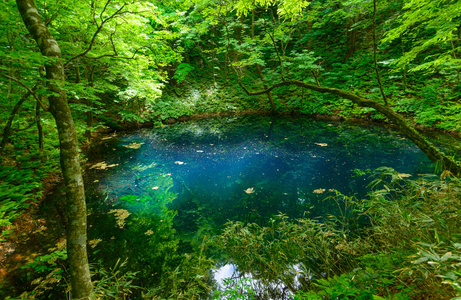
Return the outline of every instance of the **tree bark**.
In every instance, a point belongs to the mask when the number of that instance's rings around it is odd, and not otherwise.
[[[72,299],[90,299],[92,291],[92,286],[89,268],[86,243],[87,237],[87,220],[84,188],[79,160],[77,137],[73,120],[67,100],[66,92],[53,82],[64,81],[64,69],[61,58],[61,51],[56,41],[50,34],[39,14],[33,0],[16,0],[19,12],[27,29],[36,42],[43,56],[54,58],[46,64],[46,76],[48,80],[48,89],[53,93],[49,96],[50,110],[55,120],[59,135],[61,167],[66,188],[67,212],[68,217],[67,240],[67,249],[70,268],[72,292]]]
[[[394,111],[388,106],[381,104],[376,101],[367,99],[343,90],[333,88],[316,86],[301,81],[295,80],[284,81],[273,85],[267,89],[255,92],[250,92],[242,83],[239,78],[239,84],[245,91],[249,95],[261,95],[269,92],[278,87],[285,86],[294,85],[322,93],[327,93],[334,94],[346,99],[350,100],[354,103],[362,107],[366,107],[373,108],[386,117],[399,128],[400,131],[404,134],[424,152],[432,162],[442,162],[442,167],[456,176],[461,176],[461,164],[458,162],[446,156],[445,154],[435,147],[420,134],[401,116]]]

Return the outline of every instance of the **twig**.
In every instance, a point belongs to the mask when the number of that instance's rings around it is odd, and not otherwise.
[[[97,29],[93,35],[93,36],[87,49],[84,51],[68,60],[64,65],[64,67],[66,67],[74,60],[78,58],[86,55],[92,48],[95,42],[97,36],[101,31],[106,23],[117,16],[124,9],[125,5],[124,3],[118,10],[117,10],[111,15],[105,19],[103,19],[103,14],[111,1],[112,0],[108,0],[105,5],[100,15],[101,23],[102,24],[98,25],[95,18],[93,19],[96,23],[97,27]]]

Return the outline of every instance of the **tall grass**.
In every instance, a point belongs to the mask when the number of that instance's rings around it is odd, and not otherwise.
[[[291,220],[283,215],[275,216],[266,227],[238,222],[229,223],[218,240],[229,262],[235,264],[241,272],[251,273],[255,277],[268,283],[280,281],[299,299],[461,299],[461,221],[461,182],[446,172],[440,177],[426,176],[416,180],[405,179],[406,175],[387,168],[380,168],[370,186],[371,191],[367,197],[361,200],[336,193],[324,201],[337,201],[341,214],[317,220],[307,219]]]

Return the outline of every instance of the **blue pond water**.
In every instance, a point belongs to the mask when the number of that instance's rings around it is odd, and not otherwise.
[[[92,151],[89,157],[90,168],[86,174],[86,184],[90,207],[90,239],[101,239],[100,245],[96,246],[98,259],[115,260],[120,257],[129,257],[134,270],[147,267],[139,276],[156,276],[165,260],[162,255],[182,247],[187,251],[187,243],[183,242],[198,237],[201,230],[217,233],[228,220],[235,220],[265,224],[272,215],[282,213],[294,218],[303,217],[323,217],[328,214],[334,214],[337,206],[333,201],[323,200],[337,190],[346,195],[365,196],[370,175],[374,169],[384,166],[391,167],[400,173],[415,177],[419,174],[432,172],[434,167],[421,150],[397,132],[381,127],[318,121],[307,118],[251,116],[201,120],[169,126],[142,130],[110,137]]]
[[[401,135],[386,128],[350,125],[312,120],[307,118],[295,118],[244,117],[203,120],[166,127],[143,130],[109,139],[93,153],[92,163],[104,162],[108,167],[102,170],[95,167],[89,177],[98,179],[98,190],[105,192],[106,201],[116,202],[119,197],[129,195],[141,195],[145,189],[156,187],[152,184],[158,176],[171,176],[173,183],[172,191],[179,194],[171,205],[181,215],[182,209],[188,210],[192,206],[204,206],[215,212],[217,221],[241,219],[256,211],[258,215],[271,215],[279,211],[296,218],[305,214],[310,203],[325,198],[331,188],[345,194],[363,196],[366,192],[367,176],[356,176],[355,169],[370,170],[383,166],[391,167],[402,173],[414,176],[432,171],[434,167],[422,151]],[[323,213],[322,207],[315,207],[317,215]]]

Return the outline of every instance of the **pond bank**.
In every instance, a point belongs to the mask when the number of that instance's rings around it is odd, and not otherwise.
[[[257,110],[252,109],[243,111],[231,112],[202,113],[191,115],[184,115],[177,118],[170,117],[164,120],[157,121],[135,122],[119,122],[115,127],[115,124],[105,124],[109,128],[99,131],[104,134],[105,133],[117,131],[128,131],[157,126],[159,126],[155,124],[171,125],[173,124],[186,122],[191,120],[212,118],[234,116],[257,115],[264,115],[285,116],[289,115],[294,116],[305,116],[317,120],[332,121],[349,122],[352,124],[372,124],[390,126],[394,128],[398,128],[394,124],[384,121],[386,120],[372,118],[369,114],[362,117],[351,117],[347,118],[343,116],[323,114],[307,114],[296,111],[288,112],[273,112],[269,110]],[[435,132],[450,135],[454,137],[461,137],[461,131],[447,130],[428,126],[417,123],[412,119],[408,120],[408,116],[406,116],[408,122],[413,124],[416,130],[423,132]]]

